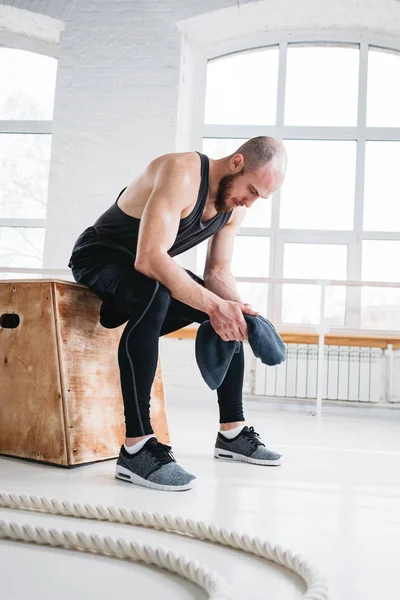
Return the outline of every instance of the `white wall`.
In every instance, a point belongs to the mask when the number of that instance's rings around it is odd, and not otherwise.
[[[78,234],[112,203],[120,190],[156,155],[175,150],[176,145],[179,80],[182,40],[177,24],[193,45],[203,48],[220,40],[220,48],[244,48],[270,38],[273,33],[278,40],[282,31],[287,35],[319,29],[325,35],[338,29],[348,30],[351,35],[356,31],[367,39],[369,34],[379,34],[383,39],[399,35],[400,3],[395,0],[336,0],[335,4],[328,0],[273,0],[247,3],[234,0],[203,0],[188,2],[184,0],[131,1],[127,0],[86,0],[77,2],[60,40],[59,63],[55,104],[53,142],[44,262],[44,267],[61,268],[66,266],[72,244]],[[224,9],[210,16],[194,18],[217,8]]]

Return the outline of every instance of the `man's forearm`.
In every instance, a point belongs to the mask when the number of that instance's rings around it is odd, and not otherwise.
[[[156,257],[154,256],[144,262],[135,261],[135,267],[138,271],[158,281],[170,290],[172,296],[178,300],[194,308],[210,314],[220,302],[220,298],[216,294],[200,285],[191,278],[184,269],[168,256],[161,255]]]
[[[204,278],[206,290],[207,289],[221,298],[232,301],[243,302],[237,290],[235,279],[230,270],[226,269],[207,273],[206,271]]]

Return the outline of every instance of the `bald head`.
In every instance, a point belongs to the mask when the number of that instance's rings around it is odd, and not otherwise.
[[[218,191],[216,195],[215,206],[218,212],[226,212],[238,206],[244,206],[248,208],[259,198],[268,198],[276,192],[282,184],[285,176],[287,159],[285,147],[273,138],[265,136],[259,136],[248,141],[238,148],[234,154],[216,161],[220,167],[220,176]]]
[[[259,136],[249,140],[239,147],[235,154],[241,154],[244,159],[244,172],[251,171],[255,171],[267,165],[272,169],[280,172],[284,176],[286,169],[287,160],[286,151],[283,145],[275,139],[267,136]]]

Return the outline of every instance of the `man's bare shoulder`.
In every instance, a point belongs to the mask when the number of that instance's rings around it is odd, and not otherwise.
[[[183,153],[171,153],[160,156],[152,161],[149,166],[149,169],[159,172],[163,172],[167,171],[172,174],[178,177],[183,177],[195,183],[197,183],[200,177],[200,164],[201,164],[199,155],[195,152],[185,152]]]

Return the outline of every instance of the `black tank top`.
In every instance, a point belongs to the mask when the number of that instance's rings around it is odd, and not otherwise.
[[[74,246],[71,261],[75,253],[85,248],[99,245],[107,246],[127,252],[134,256],[136,255],[140,219],[128,215],[121,210],[117,203],[119,198],[127,188],[123,188],[114,204],[98,218],[94,225],[86,229],[79,237]],[[181,220],[175,241],[168,253],[172,258],[193,247],[210,237],[225,226],[233,211],[222,214],[218,214],[206,222],[201,221],[208,193],[209,181],[209,158],[198,152],[201,160],[201,181],[196,205],[190,214]]]

